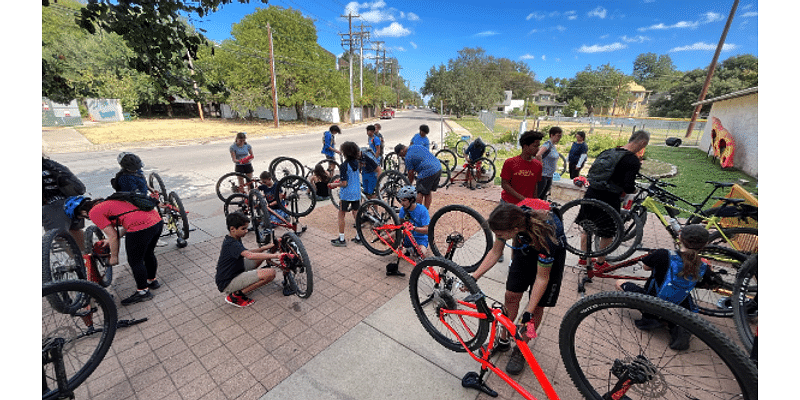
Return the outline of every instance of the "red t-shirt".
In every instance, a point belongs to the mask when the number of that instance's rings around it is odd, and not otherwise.
[[[138,210],[120,216],[118,223],[114,226],[122,226],[126,232],[135,232],[149,228],[163,220],[156,209],[149,211],[141,211],[134,205],[125,201],[111,200],[107,200],[96,205],[89,211],[89,217],[92,221],[100,230],[112,224],[109,218],[132,210]]]
[[[503,165],[500,177],[503,180],[510,181],[511,187],[526,198],[536,198],[536,188],[542,173],[542,163],[535,158],[528,161],[524,160],[521,156],[516,156],[506,160]],[[501,194],[501,198],[505,201],[514,204],[518,203],[519,199],[509,194],[504,189]]]

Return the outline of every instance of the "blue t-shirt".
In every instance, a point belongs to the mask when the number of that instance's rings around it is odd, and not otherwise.
[[[419,145],[424,147],[427,149],[431,148],[430,147],[430,141],[427,136],[423,137],[420,133],[418,133],[412,138],[411,143],[411,145]]]
[[[379,154],[380,145],[382,144],[380,139],[377,135],[373,135],[369,140],[369,147],[377,157],[378,153]]]
[[[240,147],[235,143],[230,146],[230,151],[234,153],[236,160],[239,160],[245,157],[249,156],[251,150],[251,146],[246,143]],[[249,162],[242,165],[250,164]]]
[[[441,162],[433,154],[424,147],[419,145],[411,145],[408,148],[405,158],[405,164],[407,169],[416,171],[416,175],[418,179],[422,179],[428,177],[441,173]]]
[[[148,190],[146,180],[141,169],[134,174],[126,173],[119,174],[117,180],[117,184],[119,187],[119,191],[128,192],[137,192],[143,194],[148,194]]]
[[[416,227],[422,227],[430,224],[430,217],[429,212],[425,206],[416,202],[416,206],[408,213],[404,207],[401,208],[399,214],[400,219],[404,221],[406,220],[411,222]],[[428,247],[428,235],[414,231],[412,235],[417,243],[422,246]]]
[[[368,152],[363,151],[361,152],[362,156],[359,160],[359,164],[361,172],[365,174],[370,173],[374,173],[378,166],[377,160]]]
[[[469,145],[465,151],[465,153],[471,161],[475,161],[484,156],[486,147],[485,143],[481,139],[477,139]]]
[[[577,164],[580,159],[581,155],[588,153],[588,146],[585,142],[581,143],[573,142],[573,143],[569,152],[568,158],[568,162],[572,164]]]
[[[335,140],[333,134],[329,131],[325,131],[323,138],[323,145],[321,153],[329,157],[334,157],[335,153],[332,149],[335,145]]]
[[[278,204],[270,205],[274,202],[279,201],[277,189],[277,185],[273,183],[273,186],[259,185],[258,189],[262,192],[267,202],[268,207],[275,209],[279,209],[280,208]]]
[[[341,200],[350,201],[357,201],[361,199],[361,185],[358,160],[345,160],[340,166],[340,180],[348,183],[340,188],[339,196]]]

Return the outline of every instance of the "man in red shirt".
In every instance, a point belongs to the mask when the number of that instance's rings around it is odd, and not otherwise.
[[[540,132],[536,131],[526,131],[520,136],[519,141],[522,150],[520,155],[507,159],[504,163],[501,172],[501,199],[506,202],[516,204],[527,198],[535,198],[537,185],[541,177],[542,169],[542,163],[535,158],[537,152],[541,141],[544,135]]]

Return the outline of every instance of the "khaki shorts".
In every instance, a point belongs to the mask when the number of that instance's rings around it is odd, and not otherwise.
[[[241,290],[259,281],[258,272],[257,268],[260,262],[246,259],[244,261],[245,271],[234,278],[223,291],[228,294]]]

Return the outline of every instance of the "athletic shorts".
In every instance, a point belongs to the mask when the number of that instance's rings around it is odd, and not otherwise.
[[[438,173],[425,178],[417,179],[416,188],[417,192],[422,194],[427,195],[434,191],[438,190],[439,181],[442,174]]]
[[[362,185],[365,193],[370,194],[375,194],[376,189],[377,185],[377,176],[375,172],[370,173],[366,173],[362,174]]]
[[[259,281],[257,268],[260,262],[246,259],[244,261],[245,272],[238,275],[231,281],[225,289],[224,292],[228,294],[241,290]]]
[[[345,200],[341,200],[340,206],[340,210],[343,211],[356,211],[359,209],[360,205],[360,200],[350,201]]]
[[[522,255],[519,251],[515,251],[512,257],[512,262],[509,269],[506,285],[506,290],[515,293],[523,293],[532,288],[536,278],[538,266],[538,254]],[[541,307],[555,307],[560,291],[566,255],[566,250],[562,248],[555,250],[553,265],[552,264],[547,287],[538,305]]]
[[[240,165],[242,164],[236,164],[235,167],[235,172],[247,174],[255,172],[253,167],[252,164],[248,163],[249,164]]]

